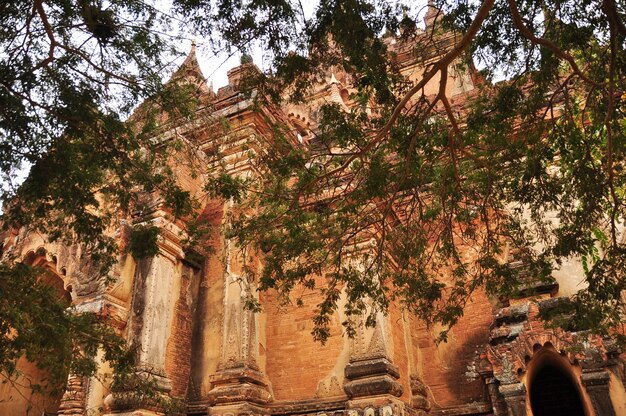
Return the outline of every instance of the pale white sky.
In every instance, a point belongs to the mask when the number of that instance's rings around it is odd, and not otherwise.
[[[240,64],[240,53],[233,56],[221,55],[215,55],[212,51],[207,41],[192,34],[186,36],[187,40],[185,46],[180,48],[189,51],[190,51],[192,39],[197,43],[197,58],[208,84],[213,84],[215,90],[222,86],[227,85],[228,81],[226,74],[227,71]],[[422,18],[426,11],[427,0],[420,0],[413,2],[408,2],[409,12],[410,16],[420,15],[416,20],[419,26],[423,26]],[[257,47],[249,51],[253,58],[254,63],[263,70],[267,70],[269,65],[264,58],[263,50]],[[301,3],[306,17],[313,16],[318,3],[318,0],[303,0]],[[163,7],[168,7],[170,0],[160,0],[156,2]],[[184,58],[180,58],[178,65],[182,62]]]
[[[208,85],[212,84],[215,91],[228,83],[227,71],[240,64],[240,53],[230,56],[223,54],[214,54],[207,40],[192,34],[186,34],[178,50],[189,52],[193,39],[197,44],[197,58]],[[29,164],[24,164],[19,170],[12,172],[10,178],[4,175],[0,175],[0,190],[6,190],[13,186],[21,184],[26,177],[30,168]],[[267,70],[269,65],[261,48],[256,47],[247,52],[252,55],[254,63],[263,70]],[[417,20],[421,25],[421,18],[425,12],[427,0],[422,0],[415,2],[408,2],[410,16],[421,15]],[[312,16],[319,0],[302,0],[301,3],[306,17]],[[153,4],[162,11],[167,13],[171,6],[171,0],[153,0]],[[184,56],[173,62],[172,69],[173,71],[184,61]]]

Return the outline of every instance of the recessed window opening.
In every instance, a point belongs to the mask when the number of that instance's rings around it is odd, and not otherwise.
[[[585,416],[585,413],[580,395],[570,376],[563,371],[560,366],[547,362],[538,368],[531,380],[530,389],[530,400],[533,416]]]

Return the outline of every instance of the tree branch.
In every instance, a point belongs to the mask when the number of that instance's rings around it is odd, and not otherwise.
[[[54,35],[53,29],[48,20],[47,15],[43,7],[43,0],[34,0],[34,7],[41,20],[48,38],[50,42],[49,52],[47,57],[36,66],[33,71],[35,71],[52,63],[54,59],[54,54],[55,48],[58,44]]]
[[[531,42],[545,47],[551,51],[560,58],[568,62],[573,71],[583,80],[592,85],[597,86],[598,84],[583,73],[580,69],[571,55],[565,52],[550,40],[536,36],[524,23],[516,4],[515,0],[508,0],[513,22],[523,36]]]
[[[467,31],[459,42],[455,46],[453,50],[449,52],[432,66],[432,67],[416,85],[411,88],[397,105],[386,123],[365,147],[359,153],[348,158],[338,167],[316,178],[300,189],[294,200],[294,204],[298,201],[300,196],[308,189],[319,181],[336,174],[344,170],[356,159],[361,155],[369,151],[382,141],[413,96],[425,87],[428,82],[440,71],[445,68],[459,56],[470,44],[478,32],[483,22],[486,18],[495,1],[496,0],[485,0],[481,5],[475,17]]]

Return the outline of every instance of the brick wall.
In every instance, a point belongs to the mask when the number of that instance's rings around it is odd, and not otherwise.
[[[415,344],[422,354],[421,367],[424,382],[429,386],[434,399],[433,408],[458,405],[475,401],[484,401],[484,385],[481,379],[476,374],[472,372],[479,347],[488,343],[489,327],[493,319],[493,307],[483,292],[476,292],[466,306],[464,315],[452,329],[447,343],[435,344],[434,340],[437,334],[435,329],[429,328],[422,322],[415,320]]]
[[[330,377],[344,346],[344,340],[342,336],[342,328],[337,315],[332,324],[331,335],[325,345],[313,340],[311,333],[313,326],[312,320],[315,306],[322,301],[322,296],[317,293],[309,293],[303,297],[305,307],[290,306],[286,307],[279,307],[275,293],[261,294],[261,300],[267,317],[266,322],[266,333],[267,343],[265,347],[266,359],[266,372],[271,382],[275,400],[294,400],[314,398],[319,382]],[[343,365],[337,375],[341,386],[343,379]]]
[[[174,308],[174,314],[171,333],[166,352],[166,372],[172,383],[172,388],[171,395],[178,398],[182,398],[186,396],[190,370],[192,325],[192,312],[191,308],[192,294],[190,293],[192,280],[194,276],[193,269],[187,266],[183,266],[183,270],[181,274],[180,292]]]

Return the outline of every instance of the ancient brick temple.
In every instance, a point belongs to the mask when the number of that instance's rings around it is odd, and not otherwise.
[[[379,315],[375,328],[360,328],[352,340],[343,335],[341,309],[335,317],[327,344],[316,343],[311,336],[313,309],[322,296],[309,293],[305,307],[283,307],[272,292],[258,294],[263,311],[255,314],[243,307],[243,287],[235,283],[243,271],[235,246],[218,231],[234,207],[232,202],[207,201],[203,212],[216,227],[211,250],[202,261],[190,261],[181,248],[185,223],[172,220],[158,199],[154,199],[151,212],[131,220],[160,227],[159,255],[138,261],[123,253],[112,273],[115,284],[107,285],[93,273],[80,248],[49,244],[40,236],[16,231],[4,240],[4,248],[29,263],[45,267],[49,278],[78,310],[97,312],[138,348],[138,371],[155,377],[159,391],[184,402],[183,414],[225,416],[252,415],[386,416],[423,415],[626,415],[626,373],[619,352],[607,341],[583,338],[573,331],[546,329],[537,315],[577,290],[583,271],[576,262],[564,263],[550,284],[529,281],[523,292],[513,299],[491,300],[479,291],[472,297],[459,324],[452,329],[447,343],[434,344],[437,328],[430,328],[395,305],[387,315]],[[238,91],[241,75],[253,64],[247,63],[228,71],[229,84],[214,92],[206,84],[193,50],[173,78],[198,85],[207,104],[205,117],[227,119],[230,129],[218,137],[210,135],[198,146],[207,153],[206,164],[219,164],[232,174],[245,174],[249,166],[245,150],[248,139],[268,136],[273,119],[291,123],[304,144],[316,129],[315,111],[323,102],[335,102],[349,112],[351,79],[339,69],[330,70],[306,105],[287,105],[283,108],[257,108]],[[0,415],[25,415],[28,402],[33,406],[30,414],[89,415],[158,415],[159,407],[133,400],[132,392],[109,390],[107,366],[103,364],[98,377],[81,379],[71,376],[63,397],[49,397],[7,385],[0,385]],[[440,55],[454,40],[454,34],[441,35],[417,58],[411,45],[390,35],[385,41],[410,80],[418,80],[426,63]],[[453,102],[471,99],[478,77],[471,69],[452,69],[446,92]],[[159,140],[203,129],[201,120],[164,131]],[[31,379],[43,376],[35,366],[23,359],[19,366]],[[192,192],[200,192],[198,180],[181,172],[182,183]],[[426,38],[437,13],[432,9],[426,14]],[[439,80],[435,79],[425,87],[425,95],[438,92]],[[569,347],[582,339],[584,350],[574,350]],[[125,232],[123,226],[115,234],[123,242]]]

